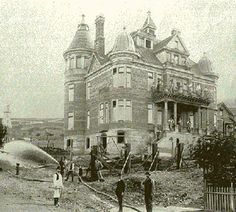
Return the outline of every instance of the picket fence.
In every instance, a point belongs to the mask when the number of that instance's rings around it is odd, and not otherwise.
[[[236,188],[235,184],[231,183],[227,186],[221,186],[210,183],[205,180],[204,187],[204,207],[206,212],[236,212]]]

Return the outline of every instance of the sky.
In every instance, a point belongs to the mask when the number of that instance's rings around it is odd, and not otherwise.
[[[231,106],[236,105],[236,1],[221,0],[108,0],[20,0],[0,0],[0,7],[0,82],[1,86],[0,99],[0,118],[9,103],[11,110],[11,117],[24,118],[60,118],[64,116],[63,110],[64,98],[64,64],[63,53],[72,41],[82,14],[86,15],[85,19],[90,28],[91,34],[94,39],[95,27],[95,17],[102,13],[105,17],[105,39],[107,52],[111,49],[116,36],[125,25],[128,32],[136,30],[142,26],[147,16],[147,12],[151,10],[151,16],[157,27],[156,34],[158,39],[162,40],[170,35],[173,28],[178,29],[185,44],[190,53],[190,58],[197,62],[205,51],[213,64],[214,71],[218,73],[220,77],[218,81],[218,101],[225,101]]]

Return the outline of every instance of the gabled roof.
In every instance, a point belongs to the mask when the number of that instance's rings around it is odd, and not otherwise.
[[[90,64],[88,68],[88,73],[90,72],[92,68],[96,61],[97,61],[97,63],[101,66],[109,61],[109,59],[107,55],[106,54],[103,58],[99,56],[97,52],[94,52],[91,58]]]
[[[229,108],[231,112],[232,112],[235,117],[236,115],[236,108]]]
[[[172,40],[173,36],[172,34],[171,36],[170,36],[156,44],[153,49],[155,52],[160,50],[167,46],[168,43]]]
[[[229,114],[233,116],[234,114],[232,112],[227,106],[224,102],[221,102],[217,104],[218,110],[220,107],[224,107],[227,111]]]
[[[161,41],[155,45],[154,46],[154,52],[158,52],[165,48],[168,48],[168,45],[173,38],[176,37],[177,37],[184,50],[185,54],[189,55],[189,53],[183,41],[179,35],[179,32],[173,33],[173,31],[174,31],[176,30],[172,30],[172,31],[172,35]]]
[[[140,55],[140,59],[144,62],[156,65],[162,65],[162,64],[159,60],[154,53],[152,49],[148,49],[143,47],[137,46],[136,45],[136,50]]]

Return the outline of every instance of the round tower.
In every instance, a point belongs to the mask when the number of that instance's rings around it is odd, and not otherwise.
[[[66,66],[65,71],[65,88],[64,111],[64,148],[71,150],[78,150],[83,153],[84,147],[83,148],[85,136],[87,111],[86,108],[86,90],[85,77],[89,63],[90,58],[94,50],[93,42],[90,36],[89,27],[85,22],[85,17],[86,16],[82,15],[82,19],[78,27],[74,37],[68,49],[64,53],[64,57]]]

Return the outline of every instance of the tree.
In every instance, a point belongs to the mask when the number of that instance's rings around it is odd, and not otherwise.
[[[4,143],[4,139],[7,133],[7,129],[0,121],[0,148],[2,148]]]
[[[204,169],[204,177],[213,181],[220,182],[236,182],[236,142],[234,137],[230,136],[224,137],[217,133],[215,133],[209,136],[204,136],[200,138],[197,143],[194,147],[192,153],[192,157],[200,167]]]

